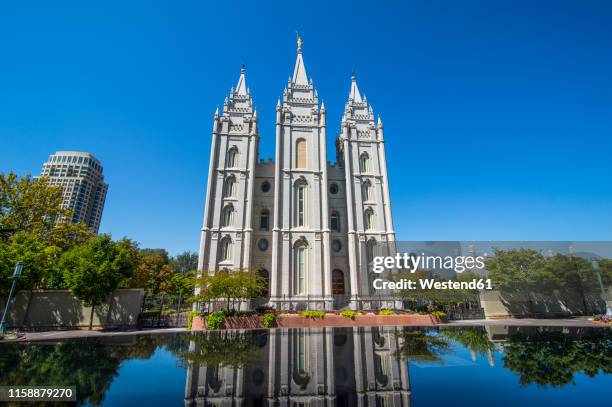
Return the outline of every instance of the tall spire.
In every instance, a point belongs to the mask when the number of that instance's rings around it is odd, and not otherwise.
[[[292,83],[302,85],[308,85],[307,76],[302,55],[302,45],[303,41],[296,32],[297,38],[297,56],[295,65],[294,72],[292,79]]]
[[[349,96],[349,99],[351,99],[355,102],[360,103],[362,103],[362,98],[356,82],[356,77],[354,71],[352,74],[352,81],[351,88]]]
[[[238,82],[235,93],[239,95],[243,95],[246,96],[247,94],[246,84],[245,75],[245,65],[243,64],[241,69],[241,73]]]

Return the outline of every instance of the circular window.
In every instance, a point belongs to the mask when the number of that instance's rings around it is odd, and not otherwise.
[[[266,251],[268,248],[268,243],[267,239],[263,238],[258,241],[258,247],[260,251]]]
[[[335,252],[339,252],[341,250],[342,246],[340,241],[338,240],[334,240],[332,243],[332,250]]]
[[[333,195],[337,194],[339,192],[339,188],[337,184],[333,183],[334,184],[331,184],[329,188],[329,192]]]
[[[268,181],[264,181],[261,185],[261,191],[265,193],[269,192],[270,188],[271,187],[269,182]]]

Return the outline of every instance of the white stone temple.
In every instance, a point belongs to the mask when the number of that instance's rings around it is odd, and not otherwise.
[[[308,78],[302,52],[302,44],[299,38],[294,72],[288,81],[276,108],[275,161],[258,160],[259,135],[258,114],[254,107],[243,65],[237,85],[226,98],[221,111],[217,108],[214,117],[206,199],[200,247],[199,272],[243,269],[256,270],[269,281],[266,303],[281,309],[366,308],[381,294],[374,292],[371,282],[375,276],[369,266],[373,253],[387,254],[395,252],[395,235],[393,227],[385,153],[383,126],[379,116],[377,122],[365,96],[361,94],[354,74],[336,142],[337,163],[328,163],[326,147],[327,128],[325,104],[320,100],[312,80]]]

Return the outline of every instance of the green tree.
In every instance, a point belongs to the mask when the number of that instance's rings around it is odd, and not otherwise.
[[[125,282],[125,286],[132,288],[144,288],[147,293],[154,295],[162,293],[167,293],[166,289],[170,286],[166,285],[176,273],[172,269],[169,264],[169,259],[165,250],[157,249],[153,250],[149,249],[143,249],[138,253],[136,266],[131,278]]]
[[[192,298],[192,301],[205,302],[217,299],[225,299],[227,304],[227,309],[229,312],[232,301],[237,301],[248,300],[259,297],[266,286],[266,280],[254,271],[241,270],[229,271],[224,270],[218,272],[213,275],[205,275],[195,280],[195,285],[201,288],[200,294]]]
[[[19,285],[23,289],[46,288],[60,288],[64,286],[62,276],[57,270],[57,263],[62,253],[74,246],[85,242],[93,237],[93,233],[84,225],[58,221],[72,219],[71,211],[62,207],[62,193],[60,187],[50,186],[45,178],[34,179],[29,176],[19,178],[14,172],[7,175],[0,173],[0,294],[5,293],[10,283],[10,277],[16,261],[24,261],[24,273]]]
[[[198,254],[194,252],[189,251],[185,251],[170,259],[170,264],[174,271],[181,274],[187,274],[196,271],[198,267]]]
[[[126,239],[114,243],[109,235],[100,235],[94,239],[73,248],[64,254],[60,260],[60,266],[64,271],[64,279],[67,285],[84,304],[91,307],[90,324],[88,329],[92,329],[94,311],[95,307],[103,303],[112,292],[120,285],[122,281],[131,276],[136,260],[134,256],[134,243]]]
[[[560,281],[550,270],[545,268],[545,258],[540,252],[530,249],[514,249],[505,251],[501,250],[495,250],[495,256],[486,260],[486,266],[490,273],[490,277],[495,285],[497,289],[511,289],[515,290],[528,289],[538,286],[543,287],[555,287],[559,285]]]

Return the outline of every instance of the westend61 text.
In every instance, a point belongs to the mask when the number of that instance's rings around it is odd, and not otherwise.
[[[446,281],[439,281],[432,279],[419,279],[417,285],[417,281],[405,279],[401,279],[397,281],[389,281],[382,279],[374,279],[373,284],[374,288],[380,290],[413,290],[417,289],[426,290],[492,290],[492,284],[490,279],[475,279],[468,281],[454,281],[450,280]]]

